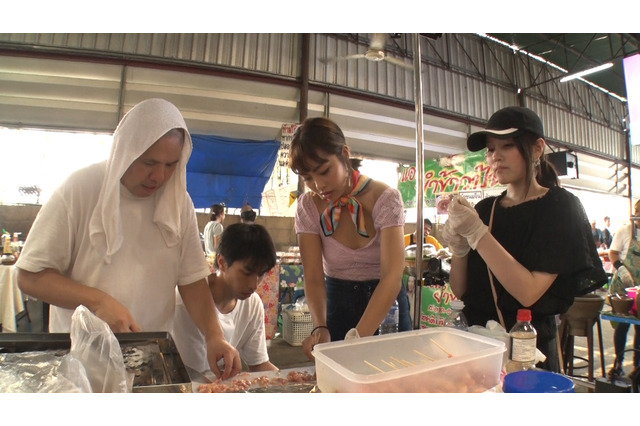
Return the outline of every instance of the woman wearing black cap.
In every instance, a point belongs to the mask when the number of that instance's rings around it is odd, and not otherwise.
[[[560,371],[556,339],[557,331],[555,315],[566,312],[576,295],[582,295],[601,287],[607,280],[590,231],[589,220],[578,198],[559,186],[557,173],[544,156],[545,141],[541,119],[530,109],[519,107],[507,107],[496,112],[490,119],[485,129],[470,136],[467,142],[468,149],[475,152],[486,147],[487,161],[500,184],[506,185],[506,189],[500,196],[483,199],[473,208],[461,197],[456,197],[448,207],[449,216],[443,230],[443,237],[448,243],[453,254],[450,279],[453,293],[465,302],[465,314],[470,324],[485,326],[488,320],[499,321],[508,331],[515,323],[518,308],[529,308],[532,312],[532,323],[538,332],[537,347],[548,358],[540,367],[553,371]]]

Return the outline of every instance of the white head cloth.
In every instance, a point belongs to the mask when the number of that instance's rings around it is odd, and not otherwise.
[[[175,172],[167,182],[151,196],[155,197],[156,205],[153,222],[157,224],[168,247],[176,246],[181,236],[180,211],[186,196],[186,166],[192,151],[192,140],[180,111],[171,103],[162,99],[147,99],[137,104],[122,118],[115,131],[110,156],[106,163],[106,170],[97,204],[92,214],[89,226],[92,246],[103,256],[105,262],[110,263],[111,256],[119,250],[123,240],[120,207],[121,178],[132,163],[168,131],[175,128],[183,128],[186,134],[181,157]]]

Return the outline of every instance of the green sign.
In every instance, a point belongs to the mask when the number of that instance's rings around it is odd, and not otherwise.
[[[442,158],[425,160],[424,173],[424,207],[436,207],[436,195],[466,191],[480,191],[499,186],[497,179],[487,163],[485,157],[485,150],[477,152],[470,152]],[[404,166],[401,170],[398,186],[403,198],[405,208],[415,208],[417,187],[416,183],[417,171],[416,166]]]

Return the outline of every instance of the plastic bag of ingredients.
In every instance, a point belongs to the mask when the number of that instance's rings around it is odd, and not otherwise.
[[[71,342],[71,349],[69,354],[83,365],[89,382],[91,386],[91,391],[96,393],[113,392],[130,392],[133,384],[133,375],[127,373],[120,345],[107,323],[100,319],[84,306],[80,305],[75,311],[72,317],[70,334]]]
[[[294,303],[290,304],[284,309],[289,310],[290,310],[302,312],[304,313],[309,312],[309,308],[307,303],[306,301],[306,297],[302,296],[301,295]]]
[[[501,324],[493,320],[489,320],[486,325],[486,327],[476,325],[470,326],[468,331],[482,336],[496,339],[504,342],[507,349],[503,355],[503,369],[504,369],[509,358],[510,350],[510,346],[511,346],[509,333],[504,328]],[[535,359],[535,363],[546,361],[546,356],[538,349],[536,347]]]

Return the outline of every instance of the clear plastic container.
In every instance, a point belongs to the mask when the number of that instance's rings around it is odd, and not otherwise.
[[[318,344],[313,348],[318,386],[323,393],[340,392],[438,392],[483,392],[500,384],[503,355],[506,349],[504,342],[472,333],[444,327],[433,327],[428,329],[414,330],[380,336],[372,336],[346,341],[338,341]]]

